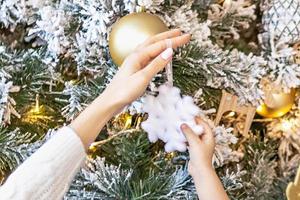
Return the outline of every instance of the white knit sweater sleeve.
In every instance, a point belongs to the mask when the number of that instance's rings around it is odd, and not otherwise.
[[[72,180],[85,159],[86,155],[83,145],[80,139],[71,128],[66,126],[59,129],[57,133],[21,165],[11,174],[3,186],[0,187],[0,200],[61,200],[67,191]]]

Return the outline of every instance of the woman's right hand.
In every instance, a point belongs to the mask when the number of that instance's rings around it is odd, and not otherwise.
[[[215,146],[215,142],[213,133],[211,129],[208,124],[199,117],[196,117],[195,120],[198,125],[202,125],[204,129],[204,133],[200,137],[194,133],[192,129],[185,124],[182,125],[181,128],[185,135],[189,145],[188,149],[190,157],[189,166],[189,173],[193,176],[199,173],[200,172],[207,172],[207,170],[213,170],[212,160],[214,152]]]
[[[191,35],[189,34],[184,34],[178,29],[174,29],[154,36],[150,38],[136,48],[135,52],[131,53],[125,60],[117,73],[109,85],[104,92],[103,95],[106,96],[109,101],[113,102],[121,107],[125,106],[138,98],[144,93],[149,83],[155,75],[165,67],[169,63],[172,58],[173,50],[171,49],[176,48],[188,43],[190,41]],[[171,41],[172,47],[168,49],[167,39]]]

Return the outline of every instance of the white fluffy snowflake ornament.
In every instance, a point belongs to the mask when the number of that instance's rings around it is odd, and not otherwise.
[[[148,133],[148,137],[151,142],[155,142],[159,139],[165,142],[165,151],[167,152],[178,151],[182,152],[186,151],[187,146],[186,145],[187,141],[180,127],[184,123],[190,126],[197,135],[201,135],[203,132],[203,126],[197,125],[194,119],[200,113],[200,109],[194,104],[192,97],[188,96],[181,96],[178,88],[174,87],[164,84],[158,88],[159,93],[158,96],[147,95],[144,100],[143,111],[148,113],[148,119],[142,123],[142,128]]]

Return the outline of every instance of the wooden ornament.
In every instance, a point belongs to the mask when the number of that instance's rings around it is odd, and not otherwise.
[[[222,96],[215,121],[216,126],[217,125],[219,124],[224,113],[231,111],[241,114],[246,115],[246,119],[243,132],[242,134],[245,136],[247,136],[249,131],[256,112],[256,108],[252,106],[240,105],[239,105],[238,101],[238,97],[229,93],[224,90],[222,92]]]
[[[300,200],[300,168],[299,166],[296,177],[294,182],[289,183],[286,190],[287,199],[290,200]]]

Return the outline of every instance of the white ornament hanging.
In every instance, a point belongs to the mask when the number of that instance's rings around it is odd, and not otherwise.
[[[179,151],[183,152],[186,151],[186,143],[187,141],[180,127],[184,123],[190,126],[197,135],[201,135],[203,132],[203,126],[197,125],[194,118],[200,114],[200,110],[194,103],[192,97],[188,96],[181,96],[178,88],[170,86],[169,84],[165,84],[158,87],[159,94],[155,97],[151,95],[146,96],[144,100],[144,104],[143,111],[148,113],[148,119],[142,123],[142,128],[148,133],[148,137],[151,142],[155,142],[159,139],[165,142],[165,152]]]
[[[166,83],[158,88],[159,93],[156,97],[152,95],[147,95],[144,100],[143,111],[148,113],[148,119],[141,124],[142,128],[148,133],[148,137],[151,142],[155,142],[159,139],[165,142],[165,152],[179,151],[184,152],[187,148],[186,143],[187,141],[184,134],[181,130],[180,126],[184,123],[191,127],[194,132],[198,135],[202,134],[204,130],[202,126],[196,124],[195,117],[200,114],[200,109],[195,105],[192,97],[188,96],[181,96],[179,88],[173,87],[173,78],[172,59],[166,67],[167,83]],[[167,48],[172,48],[172,39],[166,39]]]

